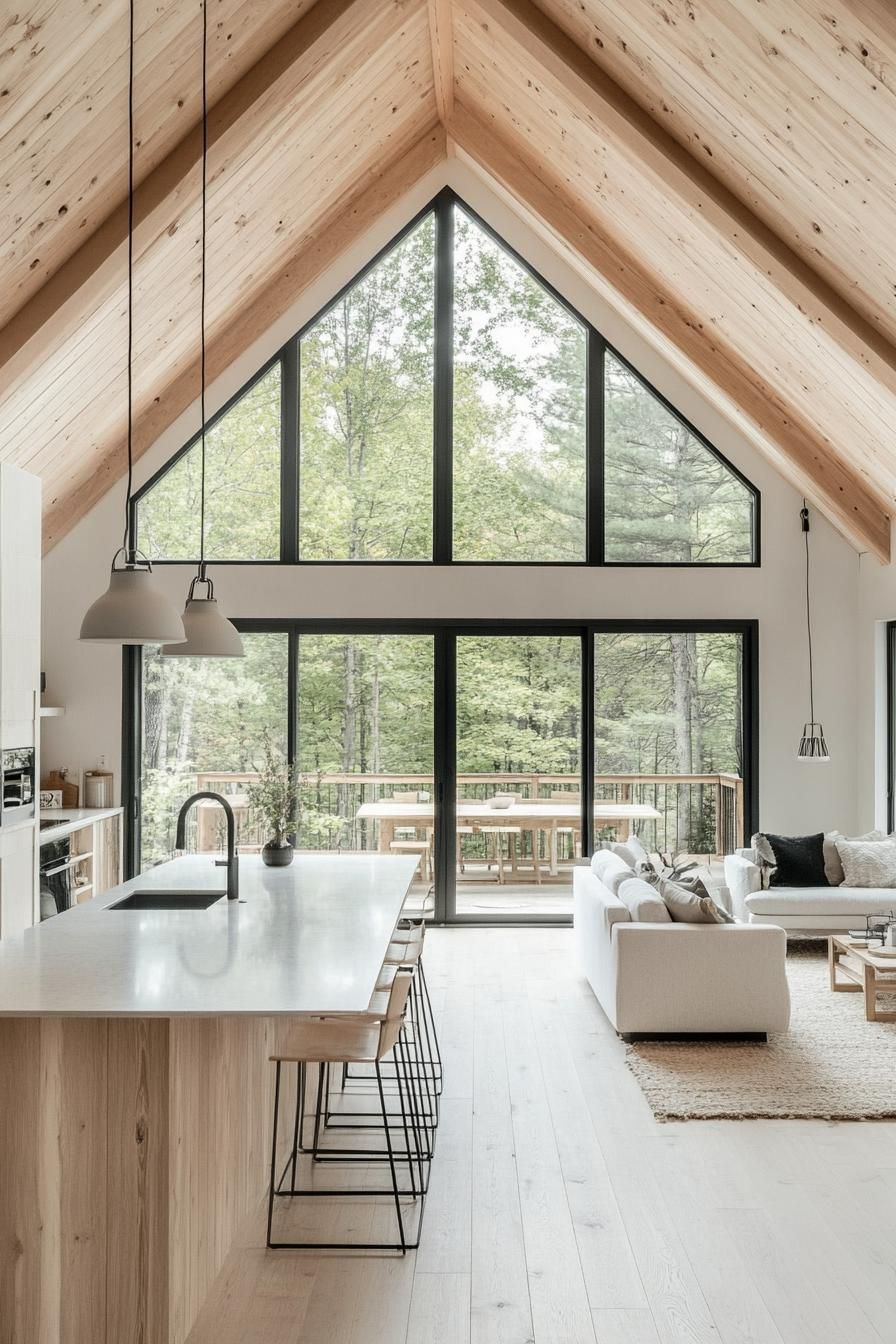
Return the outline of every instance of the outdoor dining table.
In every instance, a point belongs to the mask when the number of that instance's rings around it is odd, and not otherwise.
[[[556,835],[559,828],[576,830],[581,824],[581,807],[578,802],[521,799],[504,808],[491,807],[488,801],[459,799],[456,803],[456,824],[475,831],[484,826],[505,825],[519,827],[521,831],[546,830],[551,836],[551,872],[556,871]],[[430,828],[434,825],[435,807],[433,802],[416,802],[381,801],[362,803],[356,814],[359,819],[375,820],[380,822],[378,844],[380,852],[389,853],[396,828]],[[661,815],[655,807],[645,804],[599,801],[594,804],[594,823],[607,825],[617,824],[619,840],[627,839],[633,821],[658,819]]]

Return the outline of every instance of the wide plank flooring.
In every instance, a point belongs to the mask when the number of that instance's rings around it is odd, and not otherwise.
[[[441,1031],[445,1069],[443,1112],[421,1249],[405,1258],[266,1251],[260,1215],[231,1254],[189,1340],[192,1344],[684,1344],[892,1344],[896,1336],[896,1124],[787,1121],[656,1123],[624,1062],[624,1051],[574,964],[571,932],[563,929],[450,929],[428,934],[425,960]],[[319,1211],[317,1218],[350,1220],[351,1215]],[[380,1216],[367,1210],[368,1227]]]

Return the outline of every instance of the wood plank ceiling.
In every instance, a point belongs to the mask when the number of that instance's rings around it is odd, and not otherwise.
[[[860,547],[887,559],[896,474],[896,7],[880,0],[529,0],[211,0],[210,369],[213,377],[254,340],[330,259],[445,153],[446,140],[481,169],[596,284]],[[122,472],[127,8],[125,0],[46,0],[30,18],[0,19],[0,455],[44,476],[46,545],[53,545]],[[138,4],[137,449],[142,451],[196,396],[200,6],[192,0]]]

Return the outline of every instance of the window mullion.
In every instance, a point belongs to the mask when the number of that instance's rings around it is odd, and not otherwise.
[[[587,373],[586,454],[586,558],[588,565],[602,565],[605,561],[605,518],[604,499],[605,431],[604,374],[605,341],[594,328],[588,327]]]
[[[299,407],[300,385],[300,342],[292,339],[284,349],[281,366],[281,431],[280,516],[280,563],[295,563],[299,557],[298,518],[299,500]]]
[[[435,286],[433,440],[433,561],[450,563],[453,553],[453,394],[454,372],[454,219],[453,196],[444,192],[437,200],[435,214]]]

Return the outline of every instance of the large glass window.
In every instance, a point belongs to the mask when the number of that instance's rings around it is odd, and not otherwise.
[[[205,550],[208,560],[274,560],[280,553],[281,386],[281,368],[278,362],[266,373],[206,432]],[[199,557],[200,548],[201,452],[198,442],[185,451],[138,501],[137,522],[141,548],[153,559],[190,561]]]
[[[629,367],[607,350],[605,357],[605,498],[606,560],[615,562],[669,564],[720,563],[749,563],[753,558],[754,492],[681,420],[674,414]]]
[[[583,324],[461,208],[455,208],[454,401],[454,472],[453,543],[455,559],[490,561],[583,561],[585,557],[587,332]]]
[[[411,854],[418,858],[418,882],[428,890],[432,883],[435,826],[433,714],[434,648],[432,635],[373,634],[359,635],[301,634],[298,645],[298,759],[302,775],[299,842],[302,848]]]
[[[581,732],[581,638],[574,634],[543,635],[524,633],[458,636],[456,653],[457,705],[456,725],[457,817],[456,846],[456,910],[461,914],[525,919],[534,914],[566,915],[572,911],[572,866],[582,849]]]
[[[428,215],[403,241],[391,250],[301,338],[299,555],[314,560],[429,559],[432,553],[434,272],[434,219]]]
[[[300,773],[298,850],[412,856],[418,910],[440,918],[529,920],[570,914],[574,864],[600,842],[637,832],[648,849],[679,856],[719,856],[743,844],[755,821],[755,760],[750,715],[755,712],[755,640],[750,626],[603,629],[592,624],[466,626],[456,623],[312,629],[297,621],[272,631],[245,630],[245,660],[164,659],[152,647],[143,650],[139,780],[143,866],[172,857],[177,810],[190,793],[205,788],[227,795],[236,812],[240,852],[252,856],[266,839],[246,796],[270,745],[285,760],[291,751]],[[212,803],[193,809],[188,847],[204,854],[224,847],[222,811]]]
[[[264,761],[265,742],[286,759],[288,730],[288,636],[284,633],[253,633],[244,635],[245,659],[164,658],[153,645],[143,650],[143,676],[140,849],[143,869],[173,856],[176,819],[181,804],[194,792],[204,788],[227,795],[235,811],[239,846],[243,853],[259,849],[267,837],[260,835],[250,814],[245,790]],[[198,852],[212,852],[224,847],[223,812],[215,803],[195,807],[190,816],[189,848]]]
[[[743,635],[687,630],[651,633],[600,633],[595,636],[595,839],[637,832],[647,847],[671,855],[709,855],[729,853],[742,841],[744,812]]]
[[[518,564],[751,564],[758,558],[758,492],[691,427],[567,304],[448,190],[317,317],[282,348],[275,363],[213,422],[207,436],[206,557],[213,561],[487,563]],[[190,561],[199,556],[200,453],[194,442],[136,496],[139,543],[153,560]]]

